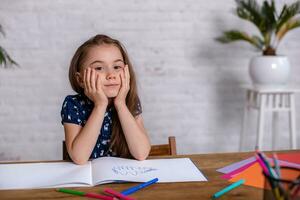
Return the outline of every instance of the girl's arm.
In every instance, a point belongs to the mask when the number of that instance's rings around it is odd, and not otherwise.
[[[64,125],[65,133],[65,137],[67,149],[70,156],[73,161],[78,164],[83,164],[87,162],[95,145],[101,129],[104,117],[105,112],[108,104],[108,100],[102,89],[102,85],[100,77],[97,75],[95,70],[88,67],[84,70],[82,86],[83,86],[85,93],[94,103],[94,107],[84,127],[77,125],[65,123]]]
[[[126,65],[123,72],[120,75],[121,83],[121,87],[117,96],[114,100],[114,104],[117,111],[120,122],[131,154],[135,159],[140,160],[145,160],[149,154],[151,147],[150,142],[143,124],[143,120],[141,116],[133,117],[128,108],[125,101],[128,92],[130,88],[130,76],[129,72],[128,65]]]
[[[116,106],[116,108],[122,128],[123,131],[131,154],[135,159],[140,160],[145,160],[149,154],[151,147],[151,145],[148,136],[144,127],[143,120],[141,115],[136,116],[138,117],[133,117],[125,103],[124,105]]]
[[[64,123],[65,136],[65,140],[68,152],[72,160],[77,164],[85,164],[88,160],[95,145],[104,119],[104,114],[106,110],[106,106],[95,106],[92,111],[84,127],[75,124],[69,123]]]

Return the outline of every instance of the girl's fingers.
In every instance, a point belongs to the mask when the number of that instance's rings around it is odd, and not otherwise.
[[[82,77],[84,88],[86,87],[85,80],[86,82],[86,69],[84,69],[83,74],[83,79]]]
[[[87,82],[88,78],[87,80],[88,73],[88,71],[86,68],[84,71],[84,89],[87,90],[88,90],[88,86]]]
[[[128,89],[130,85],[130,75],[128,65],[126,65],[125,70],[125,75],[126,85]]]
[[[86,82],[85,80],[86,86],[86,88],[89,92],[91,90],[90,83],[90,68],[87,68],[86,71]]]
[[[96,90],[98,91],[100,88],[99,83],[100,85],[99,77],[98,73],[97,75],[96,73]]]
[[[126,84],[126,81],[124,71],[122,71],[120,75],[121,77],[121,88],[125,88]]]
[[[127,64],[125,67],[125,73],[127,78],[130,79],[130,77],[129,68]]]
[[[102,91],[102,82],[100,77],[101,76],[97,74],[96,77],[96,90],[98,91]]]
[[[94,76],[96,76],[95,71],[96,70],[92,69],[91,70],[90,85],[92,90],[95,91],[96,89],[96,84],[95,86],[96,81],[96,77]]]

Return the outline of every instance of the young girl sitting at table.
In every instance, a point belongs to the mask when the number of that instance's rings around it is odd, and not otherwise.
[[[138,95],[135,76],[132,65],[125,49],[120,42],[105,35],[96,35],[81,45],[77,50],[71,61],[69,71],[69,77],[70,83],[73,89],[77,94],[67,96],[63,103],[61,112],[62,122],[65,132],[65,141],[68,153],[71,159],[77,164],[85,164],[88,160],[104,156],[115,156],[143,160],[147,158],[151,147],[149,139],[143,124],[142,111]]]

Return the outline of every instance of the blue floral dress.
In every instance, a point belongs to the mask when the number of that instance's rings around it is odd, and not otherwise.
[[[94,106],[94,103],[90,100],[84,95],[78,94],[74,95],[68,95],[65,99],[62,106],[61,115],[62,120],[61,123],[71,123],[79,125],[83,127],[86,123],[91,113]],[[109,107],[105,113],[104,118],[101,129],[95,146],[90,156],[91,160],[99,157],[108,156],[116,156],[116,153],[112,151],[110,147],[110,143],[112,132],[112,114],[114,107]],[[142,113],[140,103],[138,103],[137,108],[135,115]]]

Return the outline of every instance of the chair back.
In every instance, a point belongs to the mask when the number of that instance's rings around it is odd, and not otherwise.
[[[150,156],[156,156],[173,155],[177,155],[176,144],[176,140],[175,136],[169,136],[168,139],[168,144],[152,145],[151,148],[149,155]]]

